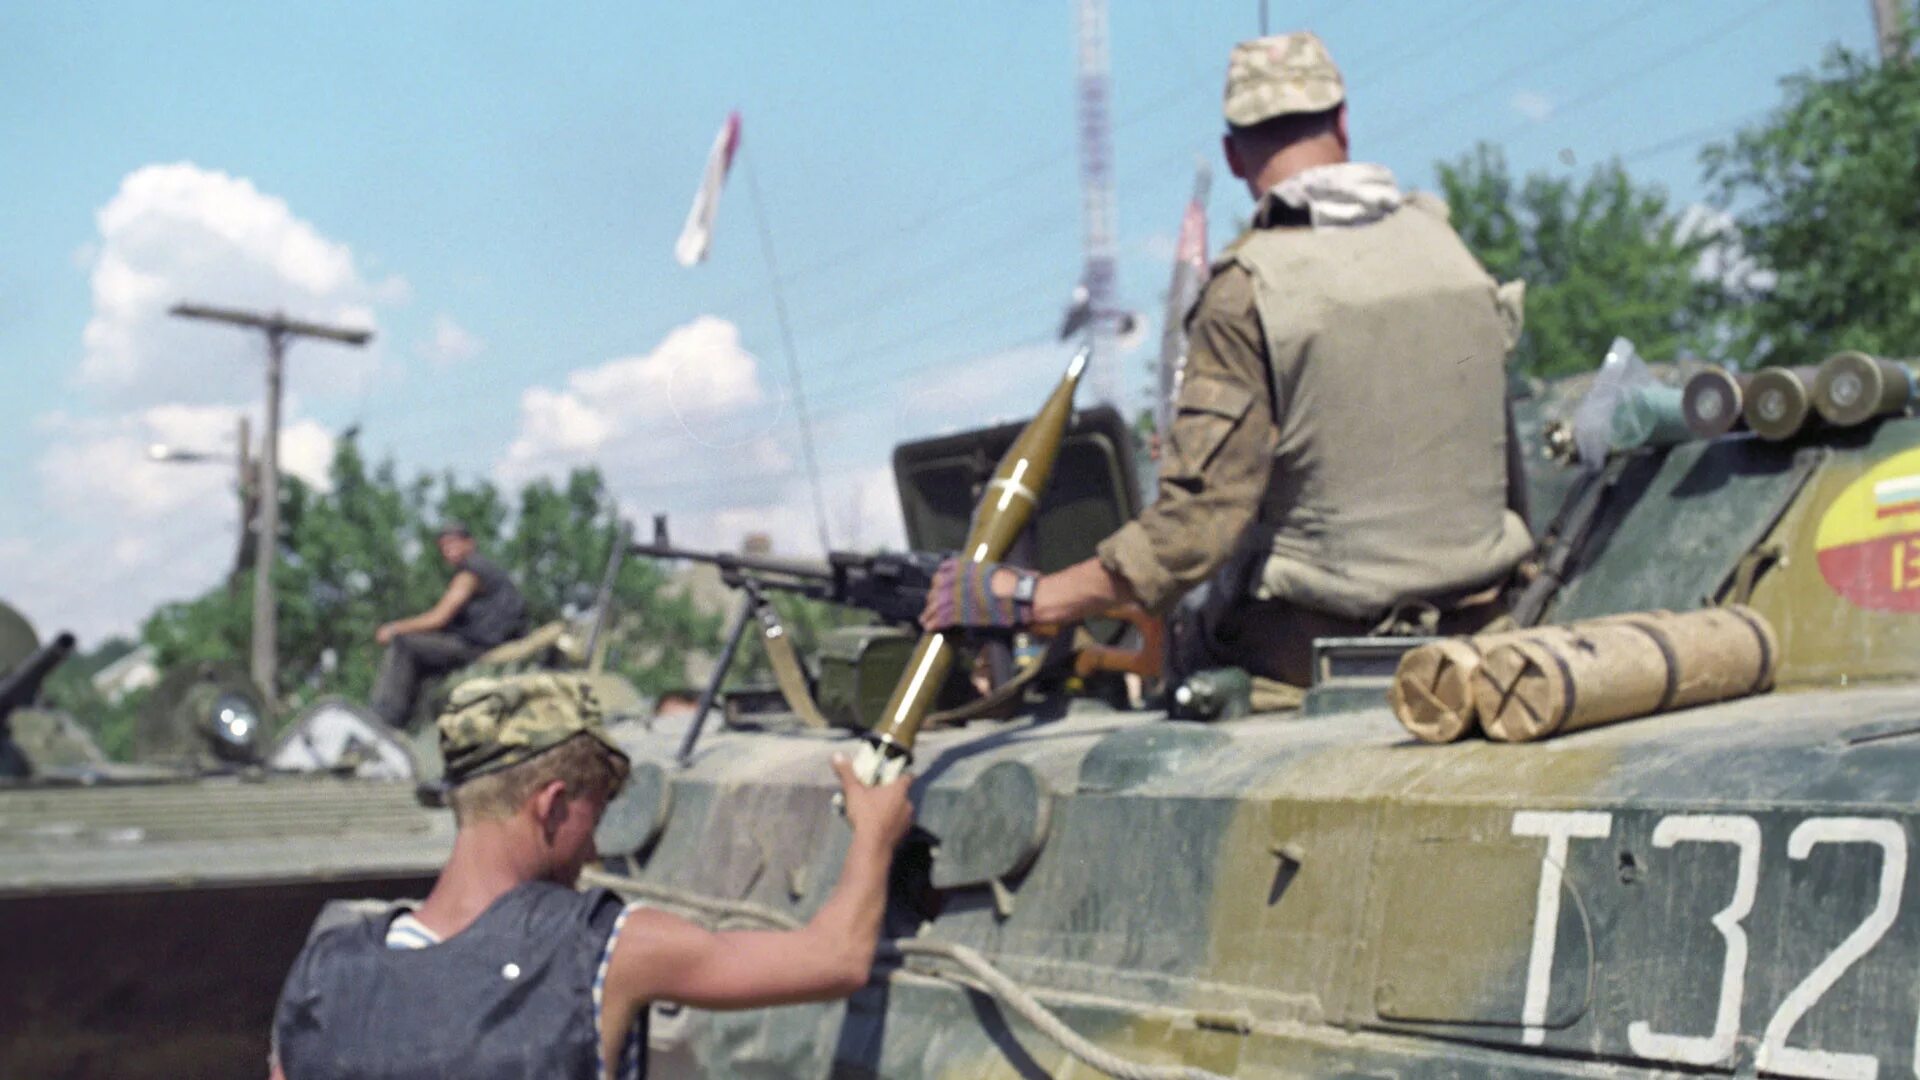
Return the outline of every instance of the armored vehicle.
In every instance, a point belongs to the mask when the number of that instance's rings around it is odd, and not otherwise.
[[[1529,593],[1545,621],[1742,602],[1776,628],[1780,652],[1774,693],[1599,727],[1536,743],[1417,743],[1386,708],[1381,642],[1323,642],[1303,708],[1200,722],[1078,693],[1072,680],[1030,690],[1013,714],[930,725],[914,746],[919,829],[897,867],[881,969],[849,1003],[721,1014],[657,1005],[650,1028],[655,1075],[965,1077],[1581,1076],[1711,1074],[1868,1078],[1920,1070],[1920,886],[1913,856],[1920,791],[1920,420],[1891,408],[1878,418],[1770,439],[1743,432],[1623,450],[1585,467],[1527,457],[1545,586]],[[600,883],[721,926],[793,926],[824,902],[848,839],[832,805],[828,756],[861,744],[850,730],[757,720],[693,738],[675,721],[619,729],[637,761],[633,781],[602,826]],[[1071,563],[1133,509],[1131,444],[1093,414],[1079,415],[1035,520],[1039,566]],[[910,544],[934,552],[958,544],[1007,435],[999,430],[902,446],[894,460]],[[890,685],[905,655],[876,627],[860,647],[829,641],[815,668],[827,721],[855,729],[872,718],[870,685]]]
[[[67,634],[42,647],[29,622],[0,604],[0,734],[0,752],[15,765],[0,781],[0,927],[4,927],[5,961],[0,964],[0,1077],[152,1077],[260,1075],[264,1073],[268,1026],[281,982],[317,910],[331,896],[420,896],[451,845],[452,822],[417,803],[413,779],[356,777],[352,768],[301,774],[264,769],[256,742],[264,709],[245,675],[218,664],[175,671],[155,689],[135,734],[144,764],[110,763],[71,716],[34,705],[38,685],[73,645]]]
[[[421,785],[438,777],[439,763],[430,725],[409,739],[346,698],[327,697],[300,711],[270,743],[265,737],[268,708],[246,673],[230,662],[178,665],[153,686],[134,726],[134,763],[110,762],[71,716],[34,704],[40,684],[73,646],[68,634],[42,646],[30,622],[0,604],[0,734],[0,822],[0,926],[5,929],[6,961],[0,964],[0,1077],[164,1077],[258,1075],[264,1071],[272,1013],[283,980],[317,912],[330,898],[424,896],[450,849],[454,822]],[[488,671],[549,661],[572,628],[556,622],[482,656]],[[639,695],[619,677],[588,672],[611,714],[637,711]]]

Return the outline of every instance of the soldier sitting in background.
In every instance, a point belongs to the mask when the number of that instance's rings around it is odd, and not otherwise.
[[[375,641],[387,647],[371,698],[372,710],[389,726],[406,727],[424,681],[467,665],[484,652],[517,636],[525,626],[524,602],[517,587],[498,566],[478,554],[469,529],[459,522],[446,522],[435,538],[440,557],[454,573],[442,597],[427,612],[381,625],[375,632]]]
[[[643,1075],[648,1003],[661,999],[707,1009],[735,1009],[843,998],[867,984],[881,925],[892,854],[910,827],[909,776],[876,788],[861,784],[844,758],[834,758],[851,834],[838,883],[812,919],[798,931],[711,932],[668,912],[622,902],[605,888],[574,889],[582,868],[596,859],[594,829],[628,773],[628,757],[602,725],[598,704],[581,679],[545,674],[463,682],[437,725],[458,829],[450,858],[424,902],[342,922],[317,932],[294,962],[275,1014],[271,1076],[296,1080],[433,1076],[488,1080],[529,1077],[628,1078]]]
[[[1171,620],[1177,669],[1232,664],[1275,683],[1269,702],[1291,705],[1308,681],[1313,639],[1368,634],[1411,605],[1425,609],[1429,631],[1471,632],[1500,614],[1501,585],[1532,544],[1519,508],[1522,476],[1505,407],[1504,361],[1517,333],[1518,314],[1448,224],[1446,206],[1428,196],[1403,193],[1385,167],[1351,161],[1343,80],[1317,37],[1303,32],[1243,42],[1232,51],[1225,94],[1225,157],[1257,201],[1250,229],[1225,250],[1189,318],[1190,353],[1164,452],[1156,502],[1100,545],[1097,557],[1045,577],[1013,567],[950,563],[941,570],[922,625],[1069,624],[1129,600],[1162,612],[1204,583],[1208,588]],[[984,593],[1005,602],[960,604],[954,597]]]

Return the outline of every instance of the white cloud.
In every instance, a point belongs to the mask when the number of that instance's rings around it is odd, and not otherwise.
[[[440,314],[435,319],[431,335],[416,346],[416,353],[437,367],[449,367],[476,357],[485,349],[487,343],[445,314]]]
[[[629,518],[644,523],[653,512],[668,513],[675,542],[690,546],[736,550],[747,533],[768,533],[779,552],[797,555],[819,554],[812,493],[789,448],[798,440],[783,388],[771,383],[758,358],[742,346],[737,328],[724,319],[703,315],[671,331],[654,350],[575,370],[559,388],[533,386],[522,393],[520,429],[495,471],[502,483],[517,484],[537,476],[555,476],[576,465],[599,465]],[[883,465],[825,473],[822,484],[831,539],[837,548],[900,547],[903,533],[889,468]]]
[[[17,537],[8,542],[28,552],[20,564],[30,568],[29,615],[44,623],[52,619],[92,640],[110,633],[130,633],[155,604],[196,594],[217,582],[230,564],[238,531],[237,467],[233,461],[237,420],[244,410],[230,406],[167,403],[108,418],[45,417],[39,425],[50,444],[36,466],[43,490],[42,505],[59,528],[36,530],[35,537],[58,537],[57,543],[33,543]],[[301,418],[281,431],[282,471],[325,489],[335,439],[316,421]],[[157,444],[213,456],[205,462],[161,462],[150,459],[147,448]],[[251,416],[256,443],[261,427],[257,413]]]
[[[785,396],[778,386],[769,389],[757,358],[742,346],[736,326],[725,320],[704,314],[670,332],[654,350],[575,370],[560,389],[535,386],[522,392],[520,429],[496,471],[504,482],[518,483],[537,475],[556,475],[575,465],[599,464],[615,487],[634,494],[653,493],[652,503],[692,501],[711,507],[727,499],[729,489],[745,489],[767,497],[792,469],[784,446]]]
[[[167,311],[180,300],[257,310],[280,310],[307,319],[353,326],[373,326],[375,304],[392,303],[408,291],[403,278],[371,283],[364,279],[349,248],[293,214],[284,200],[259,191],[249,180],[184,162],[141,167],[126,176],[114,196],[95,214],[99,237],[80,250],[91,256],[92,316],[84,330],[79,382],[105,402],[138,405],[160,400],[219,401],[253,386],[262,345],[256,333],[171,317]],[[301,341],[291,362],[297,384],[311,393],[361,386],[378,353]],[[320,363],[301,365],[299,353],[324,348],[331,353]]]
[[[1532,90],[1519,90],[1511,97],[1509,103],[1511,108],[1522,117],[1537,123],[1546,120],[1554,114],[1556,107],[1554,102],[1542,93]]]
[[[404,302],[409,286],[398,275],[369,283],[349,248],[293,214],[285,201],[258,190],[249,180],[179,162],[135,169],[96,215],[98,234],[73,252],[91,276],[92,314],[82,333],[76,383],[86,396],[85,407],[41,417],[35,426],[44,446],[33,466],[39,489],[22,521],[10,522],[0,548],[19,555],[6,563],[26,585],[8,588],[43,627],[73,628],[87,638],[133,631],[156,604],[199,594],[219,581],[230,563],[239,526],[234,463],[236,418],[247,412],[257,444],[263,430],[256,402],[261,380],[261,335],[169,317],[167,310],[179,300],[285,312],[298,318],[376,328],[378,307]],[[377,362],[377,353],[303,341],[292,347],[288,382],[306,396],[362,388]],[[300,416],[299,398],[288,394],[280,446],[283,471],[324,487],[334,439],[317,421]],[[157,443],[227,458],[202,464],[150,461],[147,447]]]

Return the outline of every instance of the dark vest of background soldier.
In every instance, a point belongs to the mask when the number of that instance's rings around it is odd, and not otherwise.
[[[371,698],[372,709],[386,724],[405,728],[424,682],[470,663],[486,651],[519,635],[525,626],[525,603],[516,585],[496,564],[478,554],[468,529],[457,522],[443,525],[436,542],[441,558],[454,572],[447,590],[431,609],[418,615],[385,624],[376,632],[376,640],[387,646]]]

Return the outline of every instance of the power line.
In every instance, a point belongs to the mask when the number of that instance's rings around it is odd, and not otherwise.
[[[1032,323],[1053,307],[1053,298],[1030,285],[1014,293],[957,314],[953,317],[854,355],[857,360],[902,352],[935,336],[974,324]],[[899,380],[935,368],[944,367],[984,354],[980,349],[969,350],[887,370],[883,379],[847,380],[823,384],[824,394],[817,388],[811,399],[815,419],[841,416],[853,406],[902,388]],[[391,455],[411,443],[469,424],[464,417],[445,417],[439,424],[405,429],[406,440],[385,442],[384,450]],[[687,478],[650,485],[650,489],[710,486],[717,480],[739,475],[758,476],[765,474],[741,473],[735,466],[724,478]],[[985,350],[990,353],[1050,341],[1053,335],[1044,333]],[[1039,300],[1010,308],[1003,306],[1008,299]]]
[[[1735,17],[1658,54],[1648,62],[1628,71],[1610,73],[1607,79],[1555,109],[1553,115],[1541,121],[1527,121],[1500,135],[1497,141],[1503,143],[1536,128],[1556,123],[1569,114],[1596,103],[1627,87],[1639,85],[1642,77],[1731,34],[1754,25],[1759,15],[1782,5],[1786,0],[1763,0],[1758,4],[1743,10]]]
[[[1040,305],[1031,302],[1037,298],[1049,308],[1056,306],[1055,299],[1042,288],[1029,284],[1009,293],[999,295],[984,303],[956,313],[941,321],[923,326],[911,333],[862,350],[841,354],[839,358],[842,363],[895,355],[940,334],[978,322],[984,317],[1006,312],[1005,305],[1024,299],[1030,302],[1017,310],[1024,313]],[[875,380],[861,379],[856,383],[852,380],[834,384],[835,388],[851,384],[869,387]]]
[[[1036,347],[1053,343],[1058,339],[1051,332],[1027,336],[985,348],[971,347],[965,350],[946,354],[899,369],[898,375],[915,375],[939,368],[950,368],[966,362],[1017,350]],[[901,389],[900,385],[896,382],[881,386],[867,386],[836,400],[831,407],[820,410],[823,416],[840,414],[857,404],[863,404],[884,393]]]
[[[1673,150],[1696,144],[1709,136],[1719,134],[1740,126],[1766,115],[1763,111],[1745,114],[1736,118],[1707,125],[1616,155],[1616,159],[1622,166],[1657,157]]]
[[[876,312],[897,305],[953,279],[944,271],[965,265],[977,257],[1003,249],[1002,242],[976,246],[926,266],[908,276],[887,282],[890,298],[878,306],[869,299],[839,310],[825,323],[809,327],[810,335],[845,325],[857,318],[871,319]],[[1049,154],[954,197],[890,231],[897,235],[914,232],[936,222],[950,219],[967,209],[1011,190],[1015,183],[1069,162],[1065,155]],[[834,357],[839,362],[883,356],[916,345],[943,329],[966,321],[977,309],[910,335]],[[778,274],[781,282],[793,282],[842,267],[872,249],[878,239],[853,244],[797,270]],[[1073,223],[1068,214],[1046,215],[1031,219],[1031,223],[1009,233],[1023,247],[1058,232]],[[1189,92],[1185,87],[1157,97],[1142,109],[1134,110],[1116,126],[1129,126],[1166,110]],[[1193,151],[1184,146],[1153,162],[1154,167],[1186,159]],[[490,388],[475,386],[464,398]],[[425,436],[431,429],[409,429]],[[1331,12],[1335,5],[1328,5],[1321,15]],[[757,298],[760,289],[746,295]],[[899,288],[910,282],[915,288]]]
[[[832,354],[827,366],[837,367],[851,361],[872,359],[900,353],[937,335],[995,315],[1028,315],[1053,307],[1056,301],[1043,283],[1029,282],[936,322],[919,327],[911,333],[860,349]],[[433,423],[398,429],[405,441],[385,440],[389,449],[403,447],[409,443],[472,427],[472,417],[447,413]],[[811,398],[815,403],[845,400],[845,394],[835,393],[850,387],[870,387],[874,380],[842,378],[818,383]],[[482,387],[446,397],[432,399],[429,404],[442,408],[494,388]],[[1025,298],[1031,303],[1010,307],[1005,305]],[[914,369],[895,369],[891,374]]]
[[[1051,151],[950,198],[931,200],[936,204],[904,222],[846,246],[781,276],[782,283],[792,284],[811,279],[857,262],[877,248],[895,246],[901,238],[920,232],[933,225],[953,220],[958,213],[1013,190],[1015,186],[1055,168],[1071,166],[1074,160],[1069,152]],[[1115,123],[1117,131],[1166,111],[1194,92],[1194,85],[1184,84],[1154,98]],[[760,289],[740,292],[721,307],[742,305],[760,297]]]
[[[1489,90],[1502,86],[1515,77],[1559,60],[1563,56],[1585,46],[1641,18],[1663,4],[1663,0],[1650,0],[1597,28],[1583,30],[1563,40],[1544,53],[1535,54],[1492,77],[1457,93],[1389,130],[1374,141],[1386,145],[1414,130],[1425,130],[1433,119]]]
[[[1469,9],[1469,15],[1463,15],[1453,7],[1445,4],[1434,5],[1441,13],[1440,17],[1419,27],[1403,41],[1409,46],[1393,53],[1389,57],[1369,62],[1366,57],[1352,67],[1349,83],[1372,77],[1409,59],[1439,55],[1440,50],[1434,49],[1434,43],[1438,38],[1437,31],[1444,27],[1450,30],[1448,36],[1457,40],[1469,33],[1474,27],[1491,21],[1495,16],[1519,5],[1523,0],[1484,0],[1478,7]]]
[[[946,273],[957,267],[992,268],[992,264],[978,261],[990,256],[1022,250],[1033,245],[1035,241],[1050,239],[1075,224],[1071,215],[1050,209],[980,244],[924,267],[910,275],[891,277],[886,284],[890,294],[878,299],[870,299],[841,310],[825,322],[809,324],[806,329],[813,334],[820,334],[898,306],[906,300],[924,295],[933,286],[948,285],[958,274]]]
[[[1019,250],[1064,231],[1077,224],[1070,213],[1051,209],[1034,216],[996,239],[931,263],[907,276],[890,278],[883,287],[894,295],[887,301],[876,305],[871,297],[865,297],[851,306],[825,309],[832,316],[824,323],[802,323],[813,335],[850,323],[949,282],[957,275],[947,275],[943,272],[983,256]],[[1146,168],[1123,170],[1130,179],[1138,173],[1151,173],[1172,162],[1183,162],[1191,157],[1193,148],[1182,145],[1167,155],[1152,159]],[[913,288],[901,288],[910,282]]]
[[[825,323],[809,322],[804,311],[799,321],[803,338],[811,339],[859,320],[868,320],[885,311],[896,309],[951,283],[962,275],[946,273],[954,268],[992,270],[993,264],[976,261],[987,255],[1016,252],[1053,237],[1076,224],[1070,213],[1049,210],[978,246],[920,268],[908,276],[890,279],[877,299],[870,296],[848,306],[824,309],[828,317]],[[462,404],[497,394],[499,386],[483,381],[467,381],[451,393],[435,396],[426,403],[438,407]],[[437,425],[411,425],[402,430],[421,437],[471,426],[470,417],[452,417]],[[828,352],[827,363],[834,366],[849,359],[863,359],[885,354],[870,346],[851,352]],[[1023,288],[1013,299],[1048,289],[1045,282]],[[903,341],[904,345],[921,341],[926,334],[917,334]],[[1184,158],[1191,152],[1182,148],[1173,157]]]
[[[805,336],[812,337],[903,304],[950,283],[959,276],[944,271],[969,264],[982,255],[1020,250],[1057,235],[1076,223],[1070,213],[1050,210],[1034,216],[994,240],[921,267],[907,277],[888,280],[880,303],[868,297],[846,307],[826,309],[830,316],[826,324],[808,324],[803,313],[801,321]],[[1047,283],[1040,282],[950,318],[944,322],[883,345],[830,354],[829,363],[835,365],[851,360],[872,358],[922,342],[938,330],[978,315],[1002,300],[1047,293]],[[429,403],[442,408],[472,401],[497,392],[497,386],[472,380],[451,394],[436,395]],[[437,425],[412,425],[402,430],[411,438],[423,438],[470,426],[470,417],[450,417]],[[1148,162],[1147,168],[1125,172],[1150,172],[1171,163],[1190,159],[1193,149],[1183,146]],[[910,281],[912,288],[900,288]]]

